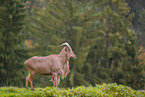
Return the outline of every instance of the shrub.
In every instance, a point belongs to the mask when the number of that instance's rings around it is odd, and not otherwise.
[[[121,85],[117,85],[116,83],[112,84],[108,84],[96,85],[95,87],[91,86],[87,87],[83,86],[79,86],[71,89],[58,88],[52,87],[40,88],[36,88],[36,90],[34,91],[29,90],[29,89],[13,87],[1,87],[0,90],[0,97],[56,97],[54,96],[61,97],[70,97],[74,96],[81,97],[87,97],[85,96],[94,97],[145,97],[145,90],[139,90],[139,91],[131,89],[130,87]]]

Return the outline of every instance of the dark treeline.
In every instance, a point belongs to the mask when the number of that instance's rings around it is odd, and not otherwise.
[[[53,53],[59,53],[62,48],[57,46],[64,42],[68,42],[71,46],[74,52],[77,56],[77,60],[70,60],[70,72],[66,79],[62,80],[59,87],[73,87],[81,85],[85,85],[86,86],[104,83],[115,83],[130,86],[135,89],[145,89],[145,70],[144,57],[145,59],[144,50],[144,34],[145,30],[144,28],[145,18],[144,20],[145,12],[145,5],[144,0],[1,0],[0,3],[0,86],[19,86],[23,87],[25,83],[25,78],[28,72],[23,64],[25,60],[33,56],[46,56]],[[33,81],[35,87],[41,87],[52,86],[52,82],[49,82],[51,76],[44,76],[36,75]]]

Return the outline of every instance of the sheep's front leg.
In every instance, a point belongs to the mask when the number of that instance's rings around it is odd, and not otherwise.
[[[59,86],[60,82],[60,75],[58,75],[57,79],[57,83]]]
[[[55,86],[58,87],[57,78],[58,73],[57,75],[57,73],[53,73],[52,75],[54,80],[53,81],[54,88]]]

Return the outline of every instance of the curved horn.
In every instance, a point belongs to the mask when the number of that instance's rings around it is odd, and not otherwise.
[[[69,47],[70,48],[71,48],[69,44],[67,42],[65,43],[64,43],[58,46],[59,47],[65,45]]]

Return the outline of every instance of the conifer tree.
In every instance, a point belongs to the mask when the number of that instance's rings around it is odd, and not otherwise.
[[[145,10],[144,7],[141,11],[140,9],[138,20],[137,31],[139,32],[137,33],[138,39],[138,44],[143,46],[144,48],[145,46],[144,40],[145,36],[145,29],[144,24],[145,26],[145,19],[144,21],[145,15]]]
[[[126,1],[128,4],[130,8],[130,12],[133,12],[135,14],[133,18],[132,23],[133,24],[132,27],[135,31],[136,29],[137,38],[137,42],[138,46],[143,45],[141,46],[145,47],[144,40],[144,31],[141,29],[144,29],[143,26],[141,26],[144,21],[145,20],[140,18],[143,18],[144,14],[143,16],[145,7],[144,4],[145,6],[144,1],[145,0],[137,0],[139,1],[133,0],[126,0]]]
[[[127,14],[129,13],[129,9],[127,5],[128,4],[123,1],[125,0],[105,0],[101,2],[99,0],[95,0],[100,9],[99,17],[97,18],[100,24],[99,30],[100,29],[102,33],[103,31],[102,37],[96,41],[96,45],[91,49],[86,62],[90,62],[84,66],[84,69],[87,69],[89,73],[86,72],[86,80],[93,84],[98,83],[107,82],[105,83],[115,82],[119,84],[123,84],[132,86],[134,88],[142,88],[138,86],[143,85],[143,81],[138,82],[144,78],[143,75],[140,75],[143,70],[144,69],[139,69],[144,65],[140,65],[138,57],[137,58],[138,51],[136,48],[136,39],[135,32],[131,30],[130,31],[131,24],[131,20],[133,16],[133,14]],[[137,83],[132,79],[135,77],[139,77],[139,79]],[[134,70],[135,68],[133,67],[139,67],[135,69],[137,73],[138,71],[137,75]],[[87,76],[92,76],[90,80]],[[135,87],[134,83],[135,84],[137,85]]]
[[[23,60],[25,57],[26,52],[23,51],[22,46],[22,42],[24,38],[23,33],[22,35],[22,30],[24,22],[25,13],[24,6],[23,2],[20,0],[2,0],[0,3],[0,85],[17,85],[22,86],[23,84],[24,77],[23,76],[24,72],[23,71]]]

